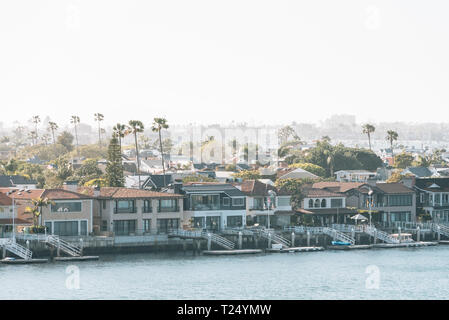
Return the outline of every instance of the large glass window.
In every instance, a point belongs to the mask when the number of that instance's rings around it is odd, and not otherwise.
[[[228,216],[227,219],[227,226],[230,227],[241,227],[243,223],[243,221],[242,216]]]
[[[343,206],[343,199],[331,199],[331,207],[334,208],[342,208]]]
[[[167,232],[171,229],[178,229],[179,227],[179,219],[157,219],[157,227],[158,233],[169,233]]]
[[[220,199],[219,195],[192,195],[191,198],[191,204],[192,210],[219,210],[220,208]]]
[[[290,204],[290,197],[278,197],[278,206],[289,206]]]
[[[159,212],[174,212],[178,211],[177,208],[177,200],[175,199],[161,199],[159,202]]]
[[[232,205],[235,206],[243,206],[244,204],[244,198],[232,198]]]
[[[410,222],[411,220],[411,213],[409,212],[392,212],[391,215],[391,222],[401,221],[402,222]]]
[[[135,201],[133,200],[118,200],[117,202],[116,200],[115,213],[136,213],[135,205]]]
[[[412,195],[390,195],[389,198],[389,206],[411,206],[412,204]]]
[[[216,216],[214,217],[206,217],[206,228],[210,230],[219,230],[220,226],[220,217]]]
[[[63,236],[78,236],[78,221],[56,221],[53,223],[54,227],[53,234]]]
[[[193,227],[196,228],[204,228],[205,226],[205,217],[194,217],[193,220]]]
[[[82,202],[55,202],[57,203],[51,204],[51,211],[54,212],[81,212],[82,210]]]
[[[151,219],[143,219],[143,226],[144,232],[150,232],[151,230]]]
[[[86,220],[82,220],[81,222],[80,220],[80,235],[86,236],[88,234],[87,229],[87,222]]]
[[[144,205],[142,211],[144,213],[151,213],[152,211],[152,201],[150,200],[144,200]]]
[[[114,222],[114,233],[117,235],[128,235],[131,233],[135,233],[136,229],[136,220],[117,220],[115,221]]]

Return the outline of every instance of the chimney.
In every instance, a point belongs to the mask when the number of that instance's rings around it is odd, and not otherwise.
[[[63,189],[66,190],[74,192],[77,192],[78,186],[78,181],[74,180],[69,180],[71,181],[64,181],[63,185]]]
[[[413,188],[415,185],[416,181],[416,177],[414,176],[406,176],[401,179],[401,183],[410,188]]]
[[[177,194],[181,194],[182,186],[183,186],[182,181],[181,179],[175,179],[174,184],[174,193]]]
[[[95,197],[99,197],[100,195],[101,187],[97,186],[94,186],[93,191],[93,196]]]

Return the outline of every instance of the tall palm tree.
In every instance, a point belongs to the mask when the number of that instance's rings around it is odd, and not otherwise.
[[[136,155],[137,167],[139,183],[139,188],[141,188],[140,171],[140,160],[139,156],[138,143],[137,134],[139,133],[143,133],[144,131],[144,126],[142,122],[138,120],[130,120],[128,124],[128,128],[127,132],[132,134],[134,135],[135,145]]]
[[[127,134],[126,125],[118,123],[113,127],[113,131],[115,135],[118,139],[119,141],[120,151],[122,154],[122,137],[123,139],[126,135]]]
[[[57,143],[56,142],[55,137],[55,131],[57,131],[59,127],[58,126],[55,122],[51,122],[51,120],[48,124],[48,126],[47,130],[51,131],[53,139],[53,144]]]
[[[390,145],[392,154],[393,156],[393,142],[398,140],[398,134],[397,132],[392,130],[388,130],[387,133],[386,140],[390,142]]]
[[[73,115],[71,117],[71,122],[74,126],[75,132],[76,143],[77,149],[77,154],[79,154],[79,146],[78,139],[77,126],[80,122],[80,120],[79,116]]]
[[[102,144],[101,141],[101,127],[100,122],[104,120],[104,115],[100,113],[95,113],[94,115],[95,119],[98,123],[98,132],[99,144],[100,148]]]
[[[50,136],[47,132],[46,134],[43,134],[40,139],[43,141],[46,146],[47,146],[49,141],[50,141]]]
[[[152,131],[154,132],[158,132],[159,138],[161,157],[163,172],[164,184],[164,188],[166,185],[165,170],[164,159],[163,150],[161,133],[162,129],[168,129],[169,127],[165,118],[154,118],[154,121],[152,127]]]
[[[367,123],[362,126],[363,131],[361,131],[365,134],[367,134],[369,142],[369,148],[371,151],[371,132],[372,134],[375,130],[375,127],[372,125]]]
[[[32,141],[32,145],[36,145],[37,143],[37,135],[35,131],[32,131],[28,133],[28,138]]]
[[[42,209],[43,207],[47,207],[48,205],[53,204],[53,202],[47,198],[43,198],[39,197],[40,198],[32,199],[32,203],[34,207],[33,211],[33,219],[34,225],[41,225],[42,221],[41,214],[42,216]]]
[[[38,115],[36,115],[32,117],[31,122],[33,122],[35,125],[35,129],[36,139],[37,141],[38,133],[38,125],[41,121],[40,116]]]

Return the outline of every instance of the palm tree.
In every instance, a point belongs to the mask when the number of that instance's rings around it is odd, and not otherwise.
[[[152,131],[154,132],[158,132],[159,138],[161,157],[163,172],[164,184],[164,188],[166,185],[165,170],[164,159],[163,150],[161,132],[162,129],[168,129],[169,127],[165,118],[154,118],[154,121],[152,127]]]
[[[71,117],[71,122],[74,126],[75,132],[76,143],[77,149],[77,154],[79,154],[79,146],[78,139],[77,126],[80,122],[80,120],[79,116],[74,115],[72,116]]]
[[[387,133],[386,140],[390,142],[391,150],[393,156],[393,142],[398,140],[398,134],[397,132],[392,130],[388,130]]]
[[[50,141],[50,136],[47,132],[45,135],[44,133],[41,137],[42,142],[43,141],[46,146],[47,146],[49,141]]]
[[[35,131],[31,131],[30,133],[29,131],[28,137],[32,142],[33,145],[36,145],[37,143],[37,135]]]
[[[34,205],[33,214],[33,223],[36,227],[41,225],[41,220],[42,209],[43,207],[47,207],[48,205],[53,204],[53,202],[47,198],[42,198],[40,197],[36,199],[32,199],[32,204]]]
[[[104,120],[104,115],[100,113],[95,113],[94,115],[95,119],[98,123],[98,131],[99,143],[100,148],[101,146],[101,127],[100,122]]]
[[[119,140],[120,151],[122,154],[122,138],[124,138],[125,137],[127,133],[126,129],[126,125],[118,123],[113,127],[113,131],[115,135]]]
[[[129,126],[127,132],[132,134],[134,135],[135,145],[136,155],[137,167],[139,183],[139,188],[141,188],[140,173],[140,162],[138,146],[137,134],[140,133],[144,132],[144,126],[142,122],[138,120],[130,120],[128,124]]]
[[[38,115],[36,115],[32,117],[31,122],[33,122],[35,125],[36,140],[37,140],[38,134],[38,123],[42,122],[41,121],[40,116]]]
[[[57,143],[56,142],[55,137],[55,131],[57,131],[58,127],[58,126],[55,122],[51,122],[51,120],[48,124],[48,126],[47,130],[51,131],[53,139],[53,144]]]
[[[371,151],[371,132],[372,134],[375,130],[375,127],[372,125],[367,123],[362,126],[363,131],[361,131],[365,134],[367,134],[369,142],[369,148]]]

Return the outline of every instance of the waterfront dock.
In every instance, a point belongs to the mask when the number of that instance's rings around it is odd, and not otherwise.
[[[383,243],[371,245],[375,248],[395,248],[414,247],[421,247],[434,246],[438,245],[438,242],[407,242],[403,243],[398,243],[394,244],[390,243]]]
[[[9,259],[2,259],[0,262],[4,264],[30,264],[43,263],[47,263],[48,261],[48,259],[13,259],[15,260]]]
[[[332,245],[331,246],[327,246],[326,249],[335,250],[361,250],[370,249],[374,246],[370,245]]]
[[[239,249],[237,250],[206,250],[202,252],[203,254],[208,255],[231,255],[250,254],[256,254],[261,253],[264,251],[260,249]]]
[[[65,257],[59,256],[61,257],[55,257],[54,256],[53,261],[88,261],[99,260],[99,256],[63,256]]]
[[[289,248],[284,248],[280,249],[274,248],[266,249],[266,252],[273,253],[284,253],[303,252],[309,252],[318,251],[322,251],[325,249],[322,247],[287,247]]]

